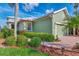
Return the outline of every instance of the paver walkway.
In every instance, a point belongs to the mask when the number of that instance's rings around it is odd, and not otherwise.
[[[72,47],[77,43],[79,43],[79,37],[77,36],[64,36],[59,38],[60,42],[57,43],[66,44],[69,46],[67,47]]]
[[[55,51],[58,55],[61,54],[61,50],[63,50],[61,49],[63,46],[66,50],[64,51],[64,55],[66,55],[66,56],[79,56],[79,53],[76,52],[69,52],[69,51],[67,51],[68,50],[72,51],[72,49],[76,43],[79,43],[79,37],[78,36],[64,36],[59,38],[60,41],[59,42],[44,42],[43,45],[48,47],[53,47],[53,48],[61,48],[57,50],[55,49],[53,52]],[[50,48],[49,49],[50,49]],[[61,49],[61,50],[60,49]]]
[[[79,37],[77,36],[64,36],[59,38],[60,41],[58,42],[44,42],[45,45],[51,46],[55,46],[60,47],[61,46],[62,47],[73,48],[73,46],[77,43],[79,43]]]

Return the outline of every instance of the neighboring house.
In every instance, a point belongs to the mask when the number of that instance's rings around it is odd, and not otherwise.
[[[60,36],[69,35],[69,30],[68,29],[64,29],[67,22],[67,16],[69,15],[67,9],[65,8],[67,7],[63,8],[59,10],[49,14],[45,16],[41,17],[37,19],[24,19],[18,18],[17,23],[18,21],[17,28],[18,26],[18,31],[26,30],[27,31],[40,32],[44,32],[48,33],[53,34],[56,36],[56,35]],[[14,27],[14,18],[10,17],[7,18],[7,22],[9,29],[15,28]]]

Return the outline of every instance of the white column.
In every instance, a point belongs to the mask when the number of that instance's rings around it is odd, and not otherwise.
[[[9,29],[11,29],[11,23],[9,23],[8,26]]]
[[[24,24],[24,30],[28,30],[26,28],[27,25],[26,22],[22,23]]]
[[[31,31],[33,31],[32,26],[32,21],[31,24]]]

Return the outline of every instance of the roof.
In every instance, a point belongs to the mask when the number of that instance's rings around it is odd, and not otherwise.
[[[18,17],[17,22],[25,22],[32,21],[32,19],[24,18],[19,18]],[[7,22],[9,23],[13,23],[14,21],[14,17],[8,17]]]
[[[30,19],[20,19],[19,23],[20,22],[32,22],[32,20]]]
[[[65,14],[68,15],[69,15],[68,11],[66,7],[65,7],[61,9],[50,13],[44,16],[37,18],[38,19],[48,17],[50,17],[50,15],[55,14],[59,12],[64,11]],[[33,20],[36,21],[36,20],[37,19]]]
[[[55,14],[62,11],[65,11],[66,14],[69,15],[68,11],[66,7],[65,7],[61,9],[50,13],[46,15],[35,19],[29,18],[18,18],[18,21],[23,22],[30,21],[34,21],[40,18],[48,17],[53,14]],[[8,16],[8,18],[11,18],[8,20],[8,22],[15,22],[13,20],[9,20],[11,19],[15,19],[14,18],[13,16]]]

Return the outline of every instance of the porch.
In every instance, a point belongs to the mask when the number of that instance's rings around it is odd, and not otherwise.
[[[17,22],[17,31],[32,31],[32,22],[30,21],[24,20],[20,20],[22,21]],[[10,21],[8,24],[8,28],[10,29],[14,29],[14,22],[11,23]]]

